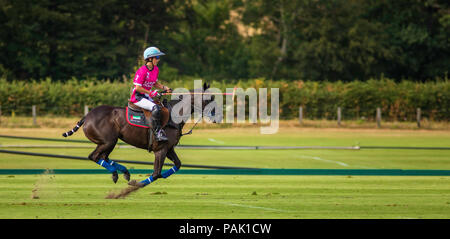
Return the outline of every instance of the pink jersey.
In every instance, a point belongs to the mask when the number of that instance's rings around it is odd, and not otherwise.
[[[136,86],[141,86],[145,89],[147,90],[151,90],[151,89],[158,79],[159,69],[156,65],[151,72],[144,64],[143,66],[139,68],[135,75],[135,77],[133,83],[135,86],[131,94],[131,96],[130,101],[134,103],[138,102],[139,101],[143,98],[147,98],[155,96],[157,92],[156,90],[152,91],[150,95],[146,94],[143,94],[136,91]]]

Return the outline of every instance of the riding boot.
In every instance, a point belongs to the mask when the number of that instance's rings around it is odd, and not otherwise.
[[[155,105],[153,108],[152,113],[152,121],[153,131],[155,135],[157,141],[167,141],[168,139],[165,133],[164,129],[162,129],[161,116],[161,108],[159,105]]]

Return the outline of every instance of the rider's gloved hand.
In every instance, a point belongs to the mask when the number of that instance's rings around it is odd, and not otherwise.
[[[172,93],[172,89],[167,86],[163,86],[164,91],[162,92]]]
[[[154,90],[156,91],[152,91],[151,94],[148,95],[152,98],[156,97],[160,97],[161,96],[159,92],[158,94],[158,91]]]

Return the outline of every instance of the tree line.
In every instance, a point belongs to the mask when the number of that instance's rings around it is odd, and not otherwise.
[[[232,80],[260,78],[290,81],[302,80],[319,81],[365,81],[371,78],[386,77],[397,80],[427,81],[446,77],[450,66],[450,10],[448,1],[438,0],[255,0],[227,0],[223,1],[203,0],[104,0],[98,1],[0,0],[0,76],[8,80],[50,79],[58,81],[89,78],[117,80],[130,75],[142,64],[142,52],[146,47],[155,45],[167,54],[161,62],[161,70],[167,78],[175,79],[185,76],[219,80]]]

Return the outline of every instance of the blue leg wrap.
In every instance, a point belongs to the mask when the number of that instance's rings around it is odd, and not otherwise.
[[[127,172],[128,171],[126,167],[118,163],[111,160],[110,161],[112,165],[113,166],[118,170],[123,173]]]
[[[162,177],[165,178],[169,177],[171,175],[179,170],[176,166],[173,166],[172,168],[162,173]]]
[[[154,181],[153,177],[151,176],[146,179],[140,182],[141,183],[145,186],[146,186]]]
[[[96,163],[99,164],[101,166],[102,166],[110,172],[113,173],[117,171],[116,167],[115,167],[109,163],[102,159],[101,159]]]

